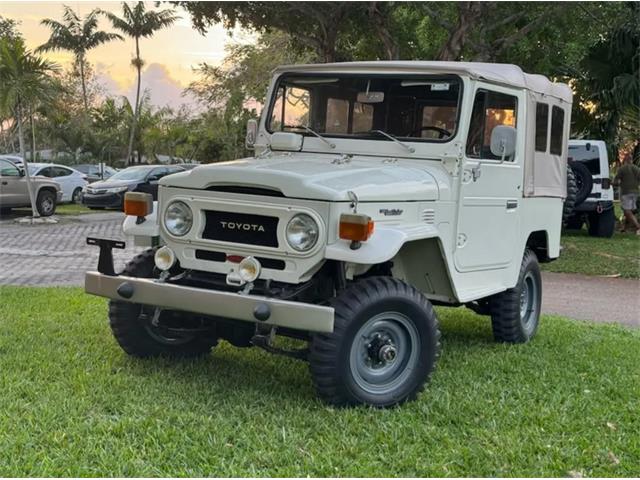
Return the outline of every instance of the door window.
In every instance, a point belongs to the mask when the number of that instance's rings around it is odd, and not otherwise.
[[[516,126],[517,110],[517,98],[511,95],[485,90],[479,90],[476,94],[472,114],[467,141],[466,150],[467,156],[472,158],[493,159],[499,160],[501,158],[492,154],[490,150],[490,146],[491,134],[494,128],[499,125]]]
[[[71,170],[61,167],[51,167],[52,169],[53,174],[52,176],[56,178],[58,177],[62,177],[69,176],[72,172]]]
[[[20,173],[18,169],[15,165],[8,161],[0,159],[0,176],[11,177],[19,177]]]
[[[54,177],[53,168],[51,167],[46,167],[37,172],[36,175],[43,176],[50,178]],[[30,172],[31,174],[31,169]]]

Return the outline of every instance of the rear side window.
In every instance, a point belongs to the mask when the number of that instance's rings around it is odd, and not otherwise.
[[[62,177],[70,175],[72,171],[68,169],[60,167],[52,167],[53,175],[53,177]]]
[[[517,108],[517,98],[511,95],[483,90],[479,90],[476,94],[474,102],[470,127],[467,141],[466,152],[468,157],[488,159],[499,159],[499,157],[492,154],[490,150],[490,146],[491,134],[494,128],[499,125],[516,126]]]
[[[554,106],[552,110],[550,153],[554,155],[561,155],[563,147],[564,118],[564,109]]]
[[[549,108],[548,104],[540,103],[536,103],[536,119],[535,142],[535,150],[541,152],[546,152],[547,148],[548,124],[548,120]]]

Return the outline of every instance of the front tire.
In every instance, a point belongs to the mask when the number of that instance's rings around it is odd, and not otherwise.
[[[40,216],[45,217],[50,216],[54,214],[56,209],[56,194],[49,190],[41,190],[38,194],[36,202],[36,208]]]
[[[540,269],[537,258],[534,252],[527,249],[524,254],[518,279],[516,286],[491,297],[490,306],[494,339],[499,342],[514,343],[524,343],[529,341],[534,337],[539,325],[541,309],[542,285]]]
[[[109,305],[109,316],[110,324],[114,337],[125,352],[130,355],[143,358],[157,356],[195,357],[208,354],[216,343],[218,339],[194,334],[185,334],[179,335],[169,334],[159,327],[154,325],[150,322],[149,313],[153,312],[154,308],[129,302],[110,300]],[[157,277],[154,261],[155,249],[150,249],[134,257],[126,266],[121,275],[145,278],[153,278]]]
[[[440,350],[438,322],[431,303],[416,289],[398,280],[386,277],[372,277],[357,282],[341,293],[332,302],[335,312],[334,332],[327,334],[317,334],[312,337],[309,359],[311,373],[319,396],[328,403],[337,406],[364,404],[376,407],[391,407],[415,398],[424,387],[434,369]]]

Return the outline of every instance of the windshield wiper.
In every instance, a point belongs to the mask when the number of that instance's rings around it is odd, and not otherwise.
[[[296,125],[298,126],[291,126],[288,128],[298,128],[303,129],[320,139],[331,148],[333,149],[337,148],[335,144],[329,141],[324,137],[319,134],[310,128],[306,126],[300,125]]]
[[[393,141],[411,153],[415,153],[415,149],[404,143],[400,141],[395,137],[381,130],[370,130],[370,131],[366,133],[377,133]]]

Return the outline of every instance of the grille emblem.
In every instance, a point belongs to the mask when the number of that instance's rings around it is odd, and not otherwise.
[[[265,228],[259,224],[254,224],[235,222],[220,221],[219,223],[223,229],[230,230],[241,230],[248,231],[265,232]]]

